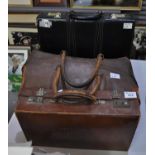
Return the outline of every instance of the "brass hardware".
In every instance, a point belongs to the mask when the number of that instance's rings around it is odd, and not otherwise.
[[[44,88],[38,88],[40,89],[36,92],[36,96],[41,97],[45,95],[46,94],[46,90],[45,92]]]
[[[121,98],[121,94],[116,90],[113,90],[113,97],[111,98],[116,99],[120,99]]]
[[[60,12],[52,13],[54,12],[50,12],[49,11],[48,16],[53,16],[55,18],[61,18],[61,13]]]
[[[111,19],[124,18],[127,16],[124,14],[117,14],[113,13],[111,16]]]
[[[34,97],[30,96],[32,97],[29,97],[27,101],[29,101],[27,102],[31,104],[34,103],[39,103],[39,104],[43,103],[43,97],[46,93],[46,90],[45,92],[44,88],[38,88],[40,89],[36,92],[36,96]]]
[[[105,100],[101,99],[97,99],[95,102],[95,104],[105,104],[107,102]]]
[[[27,99],[28,103],[33,103],[35,101],[34,97],[28,97],[28,101]]]
[[[123,100],[117,100],[113,101],[113,106],[117,108],[126,108],[130,107],[129,103],[127,102],[129,101]]]
[[[108,102],[108,101],[100,99],[96,101],[95,104],[99,104],[102,105],[107,104],[111,104],[112,103],[115,108],[129,108],[130,106],[127,100],[114,100],[113,102],[109,103]]]

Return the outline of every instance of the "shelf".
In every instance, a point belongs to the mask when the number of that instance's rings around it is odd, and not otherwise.
[[[90,12],[95,11],[93,12],[99,11],[99,8],[98,10],[96,9],[82,9],[62,7],[8,7],[8,13],[11,14],[38,14],[44,12],[68,12],[72,10],[77,11],[85,11],[89,12],[90,10]],[[138,25],[145,26],[146,24],[145,17],[146,19],[145,14],[146,14],[145,9],[145,5],[143,5],[142,10],[140,12],[136,11],[122,11],[123,12],[121,13],[125,13],[133,15],[135,20],[136,20],[136,25]],[[113,13],[120,13],[121,11],[117,10],[100,10],[100,11],[104,12]]]
[[[37,13],[44,12],[59,11],[70,11],[70,8],[60,7],[8,7],[8,12],[9,14],[13,13],[17,13],[15,14],[19,13],[21,14],[22,13],[31,13],[32,15],[32,13],[36,14]]]
[[[17,13],[15,14],[21,13],[19,14],[24,13],[29,13],[33,14],[34,12],[34,14],[44,12],[51,12],[55,11],[59,12],[57,11],[64,12],[68,12],[72,10],[76,11],[80,10],[78,11],[88,11],[86,12],[92,11],[90,12],[95,11],[93,12],[99,11],[99,10],[103,12],[114,13],[120,13],[120,11],[118,10],[109,10],[93,9],[81,9],[75,8],[59,7],[8,7],[8,12],[9,14],[13,14]]]

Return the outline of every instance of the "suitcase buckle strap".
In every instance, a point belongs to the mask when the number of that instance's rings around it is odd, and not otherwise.
[[[120,99],[121,98],[121,94],[117,91],[119,90],[113,90],[112,94],[112,98],[115,99]]]
[[[43,97],[46,93],[45,89],[43,88],[38,88],[40,89],[36,92],[36,96],[41,97]]]
[[[46,94],[46,90],[45,92],[44,88],[40,88],[38,89],[40,90],[36,91],[36,95],[37,96],[33,97],[32,96],[28,98],[28,102],[31,103],[35,103],[33,102],[38,103],[40,104],[43,103],[43,99],[45,94]]]
[[[127,100],[117,100],[119,101],[116,100],[114,101],[113,102],[113,106],[116,108],[129,108],[130,106],[130,105]]]

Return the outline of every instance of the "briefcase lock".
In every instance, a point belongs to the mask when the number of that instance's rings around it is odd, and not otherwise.
[[[50,12],[49,11],[48,16],[56,18],[61,18],[61,13],[60,12],[52,13],[54,12]]]

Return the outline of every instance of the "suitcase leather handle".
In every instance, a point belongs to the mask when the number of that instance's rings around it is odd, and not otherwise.
[[[57,66],[56,71],[54,75],[55,75],[53,81],[53,88],[54,98],[58,101],[62,101],[68,103],[79,103],[81,100],[82,104],[84,101],[90,101],[87,103],[94,103],[96,100],[95,94],[98,88],[99,88],[100,82],[101,79],[99,75],[98,74],[95,78],[95,83],[92,88],[88,91],[82,90],[63,90],[62,92],[58,92],[58,85],[61,75],[61,66]]]
[[[84,15],[83,13],[83,15],[79,13],[72,11],[70,13],[70,18],[78,20],[96,20],[101,18],[102,14],[103,13],[99,12],[95,14],[91,15],[93,14],[89,15]]]
[[[90,85],[98,73],[100,66],[103,60],[103,54],[99,53],[101,54],[98,54],[95,68],[91,75],[89,79],[83,83],[79,84],[76,84],[69,81],[66,76],[65,71],[65,62],[66,52],[64,51],[62,51],[61,56],[61,72],[63,80],[69,85],[75,88],[82,88],[87,86]]]
[[[62,91],[63,92],[57,94],[55,97],[55,98],[58,102],[61,101],[67,103],[78,103],[82,101],[83,104],[86,100],[88,103],[94,103],[96,101],[96,97],[92,95],[90,95],[85,92],[80,91],[76,90],[66,90]]]

